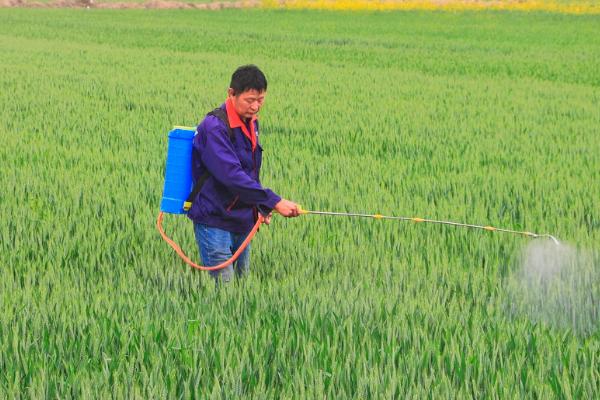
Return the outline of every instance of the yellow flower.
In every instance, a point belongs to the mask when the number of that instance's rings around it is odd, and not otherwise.
[[[331,10],[371,10],[375,11],[394,10],[452,10],[456,11],[467,10],[484,10],[488,9],[497,10],[540,11],[580,14],[600,14],[600,5],[597,1],[589,0],[469,0],[351,0],[262,0],[262,6],[269,8],[308,9]]]

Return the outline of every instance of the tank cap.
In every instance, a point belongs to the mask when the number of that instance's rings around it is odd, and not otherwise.
[[[193,138],[194,134],[195,136],[196,128],[194,127],[174,126],[173,131],[172,129],[169,133],[169,138],[173,138],[188,139]]]

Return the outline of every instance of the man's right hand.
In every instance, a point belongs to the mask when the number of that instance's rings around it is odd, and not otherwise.
[[[275,206],[275,211],[285,217],[296,217],[300,215],[300,206],[293,202],[285,199],[281,199]]]

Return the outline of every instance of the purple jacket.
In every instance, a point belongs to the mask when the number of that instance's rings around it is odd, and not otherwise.
[[[245,125],[246,132],[256,132],[256,146],[253,153],[251,142],[239,125],[244,123],[229,109],[229,122],[233,132],[233,141],[229,137],[228,130],[224,123],[215,116],[208,116],[198,125],[196,134],[193,140],[192,165],[192,175],[194,184],[207,169],[210,174],[188,212],[188,217],[195,222],[237,233],[244,233],[251,230],[256,220],[258,212],[266,216],[282,198],[260,184],[259,173],[262,162],[262,148],[258,140],[258,120],[253,120],[248,124],[256,124],[252,127]],[[226,111],[225,103],[220,107]]]

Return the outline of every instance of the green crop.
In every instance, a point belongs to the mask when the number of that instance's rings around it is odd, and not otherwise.
[[[530,238],[413,223],[304,216],[289,220],[278,217],[253,240],[251,275],[244,281],[218,291],[207,274],[189,269],[160,238],[154,226],[161,199],[168,133],[173,125],[194,125],[224,100],[231,73],[240,64],[257,63],[269,78],[268,97],[260,117],[264,162],[261,179],[266,186],[309,209],[376,213],[445,219],[552,234],[597,256],[600,230],[600,17],[543,13],[461,12],[342,13],[263,10],[231,10],[219,12],[0,9],[0,216],[0,398],[326,398],[597,398],[600,394],[600,334],[597,326],[583,334],[506,309],[511,297],[506,283],[519,270],[518,256]],[[198,258],[190,222],[183,216],[166,216],[164,226],[190,255]]]

